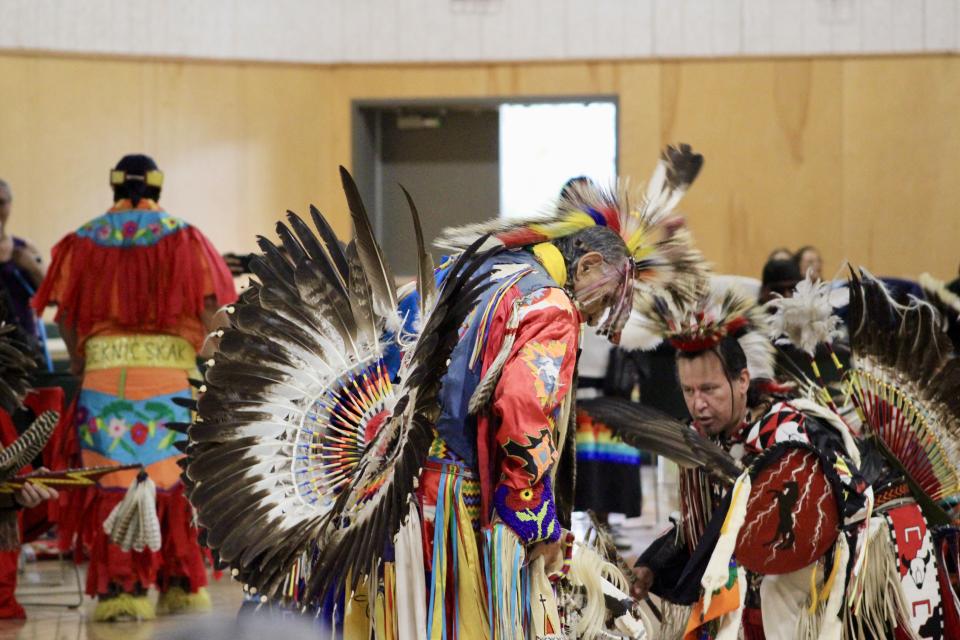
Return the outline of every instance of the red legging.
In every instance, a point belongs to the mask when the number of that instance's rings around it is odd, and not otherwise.
[[[21,619],[26,617],[24,610],[14,597],[17,584],[17,578],[19,550],[10,551],[0,551],[0,619]]]
[[[124,497],[122,492],[99,492],[91,521],[100,525],[93,532],[90,548],[90,562],[85,592],[92,596],[109,593],[111,583],[128,593],[133,593],[137,587],[146,588],[156,585],[160,591],[166,591],[170,579],[188,579],[191,593],[207,585],[206,570],[201,549],[197,540],[197,531],[192,522],[192,511],[181,486],[169,492],[157,491],[158,515],[161,523],[162,549],[157,553],[146,550],[139,552],[125,552],[111,542],[102,529],[102,523],[113,508]]]

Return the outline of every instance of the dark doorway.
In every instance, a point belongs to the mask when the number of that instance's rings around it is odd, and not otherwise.
[[[353,171],[384,251],[398,278],[405,280],[415,274],[415,241],[406,202],[398,184],[402,184],[411,194],[419,210],[426,241],[431,244],[443,228],[479,222],[503,215],[530,215],[548,207],[568,177],[591,174],[605,184],[616,175],[616,100],[612,97],[592,97],[423,102],[419,101],[362,101],[354,103],[353,132]],[[592,134],[597,127],[577,116],[577,105],[606,105],[608,117],[601,136]],[[593,160],[598,154],[607,164],[600,171]],[[429,247],[436,261],[440,251]]]
[[[371,210],[384,250],[398,277],[415,274],[415,242],[406,201],[398,185],[402,184],[410,193],[419,210],[426,242],[432,242],[443,228],[495,217],[499,206],[498,114],[495,107],[467,109],[360,109],[360,117],[371,138],[367,147],[372,152],[379,148],[379,158],[370,153],[366,171],[358,171],[358,183],[366,199],[373,203]]]

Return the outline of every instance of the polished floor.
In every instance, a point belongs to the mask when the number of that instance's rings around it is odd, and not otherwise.
[[[238,638],[234,621],[242,601],[241,588],[226,575],[218,581],[212,580],[209,588],[214,607],[213,613],[200,616],[180,616],[162,617],[150,622],[92,623],[93,601],[79,596],[78,579],[82,582],[84,567],[75,570],[73,565],[55,560],[25,563],[20,579],[17,594],[27,611],[28,619],[24,621],[0,621],[0,640],[137,640],[160,639],[177,640]],[[642,517],[619,522],[622,531],[632,544],[632,549],[624,554],[629,557],[645,547],[664,527],[671,510],[675,508],[676,488],[669,470],[660,473],[656,483],[653,468],[643,467],[644,511]],[[244,633],[245,638],[269,637],[269,633]],[[277,640],[289,638],[292,634],[285,632],[276,636]],[[303,638],[312,635],[304,632]]]

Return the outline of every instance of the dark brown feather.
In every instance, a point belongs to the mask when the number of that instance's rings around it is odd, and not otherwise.
[[[372,294],[379,313],[395,312],[398,307],[395,279],[389,266],[383,256],[357,187],[352,177],[342,165],[339,170],[354,227],[357,251],[370,285]]]

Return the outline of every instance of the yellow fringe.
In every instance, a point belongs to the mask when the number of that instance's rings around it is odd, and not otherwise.
[[[156,611],[158,615],[167,615],[181,613],[193,613],[208,612],[212,610],[212,603],[207,588],[201,588],[195,593],[187,593],[183,588],[175,586],[160,594],[157,604]]]
[[[813,614],[816,610],[819,602],[816,584],[816,579],[818,567],[818,563],[814,563],[813,566],[810,579],[810,596],[811,602],[807,612]]]
[[[156,613],[153,605],[146,596],[134,596],[130,594],[121,594],[116,597],[98,601],[93,614],[93,620],[97,622],[115,622],[125,618],[131,618],[139,621],[155,619]]]

